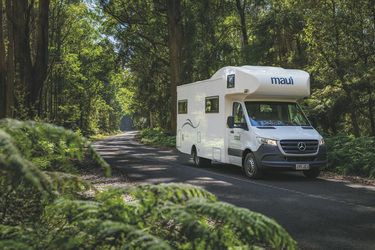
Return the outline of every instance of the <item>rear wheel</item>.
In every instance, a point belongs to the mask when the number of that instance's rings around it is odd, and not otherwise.
[[[193,159],[195,166],[200,167],[207,167],[211,164],[211,160],[204,158],[198,156],[196,148],[194,147],[192,151],[192,152]]]
[[[258,167],[256,162],[255,157],[252,153],[248,153],[245,158],[243,165],[243,168],[248,178],[253,179],[257,179],[261,177],[261,172]]]

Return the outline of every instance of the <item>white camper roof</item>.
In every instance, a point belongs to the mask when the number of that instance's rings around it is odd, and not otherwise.
[[[310,95],[310,77],[308,73],[302,70],[286,69],[279,67],[255,66],[247,66],[235,67],[229,66],[221,69],[212,76],[210,80],[223,79],[227,82],[227,79],[234,76],[234,87],[231,88],[227,88],[227,94],[247,94],[247,98],[260,97],[258,98],[277,97],[281,99],[299,99]]]

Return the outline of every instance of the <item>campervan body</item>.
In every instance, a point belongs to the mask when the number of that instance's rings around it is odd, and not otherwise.
[[[309,121],[297,103],[297,100],[309,96],[310,92],[310,78],[307,72],[300,70],[285,69],[278,67],[251,66],[233,67],[229,66],[221,69],[214,74],[210,79],[179,86],[177,88],[178,109],[176,146],[179,151],[192,155],[195,165],[200,166],[208,165],[213,161],[226,163],[241,166],[249,178],[258,178],[266,170],[303,171],[306,177],[317,177],[326,164],[326,151],[323,138],[315,129]]]

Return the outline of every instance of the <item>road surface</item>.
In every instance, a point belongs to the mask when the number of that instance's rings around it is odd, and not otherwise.
[[[200,186],[216,195],[220,200],[261,213],[275,220],[285,228],[302,249],[375,249],[375,186],[356,183],[322,179],[321,178],[311,179],[305,178],[302,173],[294,172],[267,175],[263,180],[251,180],[246,177],[240,168],[232,165],[215,163],[210,167],[202,169],[195,167],[190,156],[174,151],[149,147],[134,141],[135,132],[128,132],[117,136],[110,137],[94,143],[94,146],[107,162],[118,167],[133,178],[152,184],[175,182],[181,182]]]

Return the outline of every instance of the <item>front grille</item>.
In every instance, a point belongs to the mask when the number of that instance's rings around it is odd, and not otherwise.
[[[312,154],[317,153],[318,147],[318,141],[316,140],[280,140],[280,145],[283,150],[286,154],[300,154],[298,155]]]
[[[315,161],[315,156],[310,157],[306,157],[306,156],[304,157],[284,157],[284,160],[287,162],[308,162]]]

